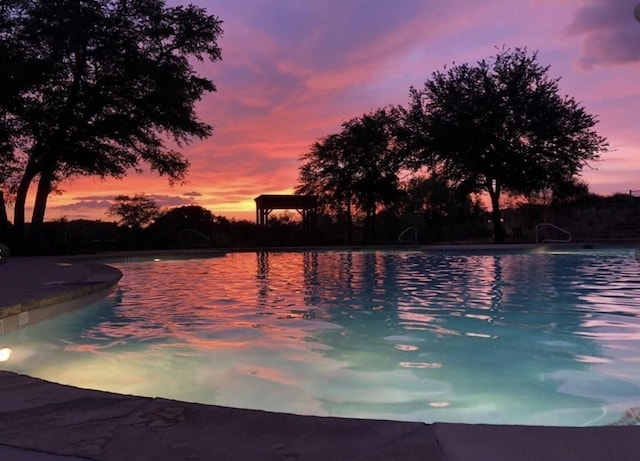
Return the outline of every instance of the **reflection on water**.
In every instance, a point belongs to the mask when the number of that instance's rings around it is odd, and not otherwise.
[[[12,351],[3,368],[84,387],[240,407],[297,413],[406,420],[568,425],[606,424],[619,420],[627,409],[640,405],[640,267],[631,251],[567,254],[462,255],[372,251],[362,252],[236,253],[223,258],[114,264],[125,273],[118,291],[91,307],[0,337],[1,345]]]

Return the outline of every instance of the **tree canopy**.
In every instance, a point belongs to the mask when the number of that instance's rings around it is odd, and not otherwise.
[[[215,225],[227,221],[226,218],[216,216],[209,210],[203,207],[196,205],[189,205],[185,206],[181,206],[162,211],[154,220],[153,227],[176,235],[183,231],[188,229],[193,230],[205,235],[210,235]]]
[[[119,218],[118,224],[134,230],[139,230],[152,222],[155,218],[159,216],[160,212],[159,208],[153,199],[142,194],[137,194],[132,197],[125,195],[120,195],[114,198],[114,203],[108,208],[107,215]]]
[[[396,112],[390,109],[379,109],[343,123],[341,132],[327,136],[313,144],[308,152],[301,157],[303,164],[300,169],[298,192],[317,195],[321,205],[336,213],[346,215],[350,234],[353,210],[364,213],[365,225],[365,240],[373,239],[374,218],[379,206],[390,203],[399,195],[398,171],[402,162],[396,148],[395,136]]]
[[[44,218],[47,197],[58,183],[71,176],[88,175],[121,177],[133,169],[140,170],[142,163],[173,181],[182,181],[188,168],[188,160],[177,150],[168,146],[169,139],[179,146],[195,137],[203,138],[210,135],[211,127],[197,118],[195,105],[205,92],[215,91],[214,84],[194,71],[193,60],[219,60],[222,56],[216,41],[221,33],[221,20],[194,5],[169,7],[161,0],[4,0],[0,10],[0,85],[3,89],[0,99],[0,145],[10,144],[12,160],[22,165],[21,173],[11,188],[15,193],[14,219],[19,239],[24,235],[25,203],[29,187],[36,178],[38,185],[31,228],[35,238]]]
[[[486,191],[491,198],[495,238],[498,242],[503,238],[499,199],[504,191],[521,194],[531,194],[547,189],[560,191],[565,184],[571,184],[588,163],[599,159],[599,154],[607,149],[607,142],[594,131],[597,120],[584,109],[573,97],[560,95],[559,80],[548,76],[549,68],[538,63],[537,54],[518,48],[514,50],[502,49],[489,61],[482,60],[475,65],[462,64],[434,73],[421,89],[410,88],[410,105],[405,111],[406,145],[410,147],[411,164],[416,167],[425,166],[445,180],[454,183],[464,183],[471,191]]]
[[[468,190],[462,185],[451,185],[436,176],[413,176],[404,186],[406,197],[405,208],[408,212],[421,215],[426,225],[430,228],[432,240],[439,241],[442,236],[442,231],[445,225],[451,227],[471,220],[482,214],[484,210],[480,202],[472,198]]]

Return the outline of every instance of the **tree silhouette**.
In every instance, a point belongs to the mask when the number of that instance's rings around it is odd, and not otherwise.
[[[444,180],[435,176],[415,176],[408,181],[405,186],[406,194],[406,211],[421,215],[431,234],[431,240],[436,242],[441,240],[444,227],[448,225],[452,230],[455,225],[463,223],[475,217],[483,211],[480,203],[472,201],[469,190],[463,184],[456,187],[451,186]],[[453,232],[450,237],[453,238]]]
[[[313,144],[308,152],[300,158],[304,162],[299,171],[299,185],[296,189],[296,193],[314,195],[318,197],[318,204],[324,212],[337,217],[342,216],[346,217],[347,229],[347,243],[352,243],[353,201],[353,189],[352,180],[355,166],[346,153],[342,137],[338,134],[332,134],[321,139]]]
[[[160,214],[160,210],[154,200],[142,194],[138,194],[131,197],[124,195],[115,196],[114,202],[106,212],[110,216],[119,218],[119,224],[129,228],[135,231],[138,231],[153,221]]]
[[[374,240],[375,216],[380,206],[391,203],[399,194],[398,170],[403,163],[395,143],[396,111],[392,109],[379,109],[374,112],[366,114],[343,123],[341,132],[323,138],[312,146],[309,152],[303,155],[301,159],[304,163],[300,169],[298,193],[307,193],[317,195],[321,204],[336,212],[346,213],[348,224],[348,241],[351,242],[351,226],[354,209],[364,214],[365,232],[365,241]]]
[[[211,211],[203,207],[196,205],[189,205],[171,208],[160,213],[155,221],[155,225],[166,225],[178,230],[190,228],[206,234],[211,232],[212,227],[216,222],[216,218]]]
[[[198,75],[193,68],[193,60],[220,60],[217,38],[221,33],[221,21],[195,6],[166,7],[164,0],[5,0],[0,9],[0,85],[3,89],[0,98],[0,117],[9,131],[5,136],[13,141],[13,155],[26,157],[19,180],[15,187],[15,224],[19,240],[25,239],[25,202],[30,185],[37,179],[37,188],[29,238],[31,244],[37,245],[49,194],[58,183],[71,176],[88,175],[121,177],[133,169],[140,170],[141,162],[173,181],[183,180],[189,163],[178,151],[167,146],[170,139],[180,146],[194,136],[203,138],[211,134],[211,127],[199,120],[194,111],[194,106],[204,93],[216,90],[211,81]]]
[[[503,241],[499,199],[504,191],[525,195],[546,189],[557,190],[572,181],[590,161],[598,160],[600,153],[607,150],[607,142],[592,129],[598,123],[595,117],[587,113],[572,97],[559,95],[558,79],[548,77],[548,68],[537,63],[537,53],[528,53],[526,49],[513,49],[501,49],[491,61],[480,61],[476,65],[462,64],[434,73],[421,90],[410,88],[411,103],[404,113],[408,135],[405,143],[412,148],[414,166],[426,166],[440,177],[453,184],[465,183],[476,191],[486,191],[491,199],[495,241]]]
[[[156,236],[164,246],[173,246],[178,245],[183,246],[189,243],[187,238],[185,238],[184,232],[191,231],[187,236],[194,237],[193,231],[197,232],[197,244],[209,243],[203,241],[211,237],[216,220],[216,217],[207,209],[197,205],[189,205],[176,207],[163,211],[154,219],[154,223],[149,228],[151,234]]]

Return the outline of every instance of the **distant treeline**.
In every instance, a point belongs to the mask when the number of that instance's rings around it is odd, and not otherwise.
[[[376,239],[367,242],[363,219],[355,219],[349,241],[348,224],[343,216],[320,214],[316,218],[310,234],[306,234],[298,213],[289,211],[273,215],[265,228],[259,229],[255,222],[230,219],[214,215],[203,207],[192,205],[163,210],[147,227],[137,228],[99,220],[76,220],[58,219],[44,223],[43,244],[44,254],[93,254],[114,251],[186,249],[203,248],[251,248],[257,246],[260,231],[260,245],[274,247],[365,245],[406,245],[415,242],[419,244],[454,243],[479,243],[493,241],[489,212],[479,206],[464,216],[430,213],[394,213],[386,209],[376,216]],[[508,207],[503,211],[507,242],[535,242],[533,230],[538,223],[550,220],[570,229],[576,238],[584,240],[597,229],[602,239],[606,237],[598,217],[607,213],[624,218],[626,223],[640,231],[640,198],[625,194],[618,194],[608,197],[587,193],[568,204],[526,203]],[[13,229],[10,225],[1,241],[8,242]],[[408,228],[401,243],[397,237]],[[614,228],[622,225],[608,219]]]

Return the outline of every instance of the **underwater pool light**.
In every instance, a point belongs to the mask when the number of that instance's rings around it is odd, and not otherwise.
[[[6,348],[0,348],[0,362],[3,362],[8,361],[11,355],[12,350],[10,348],[4,347]]]

